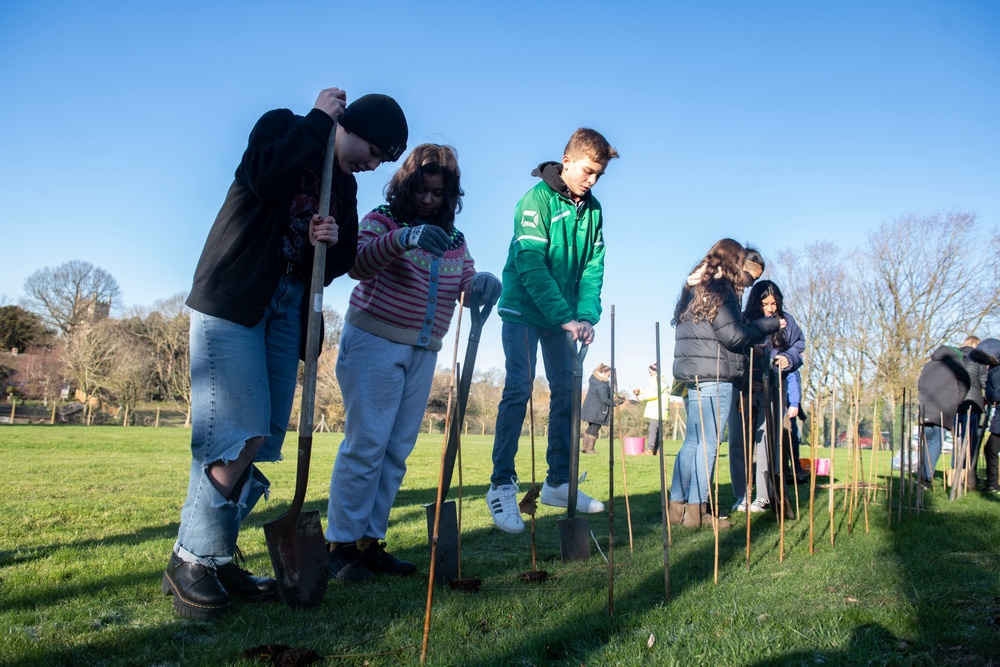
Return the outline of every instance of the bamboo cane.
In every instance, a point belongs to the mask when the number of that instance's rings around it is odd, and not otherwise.
[[[878,457],[875,455],[881,444],[881,429],[877,411],[878,403],[877,398],[873,406],[873,422],[872,445],[865,497],[866,509],[866,533],[869,533],[868,518],[868,507],[872,500],[877,501],[878,480],[877,475],[878,469]]]
[[[532,370],[529,374],[529,431],[531,450],[531,489],[533,494],[536,486],[536,469],[534,415],[533,402],[534,376],[534,366],[530,364],[531,354],[530,344],[527,331],[525,331],[525,341],[528,363]],[[534,510],[531,514],[531,572],[537,572],[536,547],[536,530],[535,513]]]
[[[756,430],[754,426],[754,410],[752,398],[754,351],[751,346],[749,358],[748,396],[746,404],[746,410],[742,399],[740,403],[741,425],[744,435],[743,442],[746,470],[746,476],[744,500],[744,506],[746,517],[746,564],[749,572],[751,555],[751,520],[750,511],[753,483],[752,473],[753,467],[753,453],[756,449],[749,444],[755,441]],[[747,408],[750,414],[748,419],[746,414]]]
[[[623,491],[625,499],[629,537],[629,541],[630,553],[634,554],[633,531],[631,518],[629,494],[628,489],[626,459],[625,444],[620,406],[616,405],[614,408],[618,417],[617,423],[619,431],[619,439],[621,448],[622,460],[623,484]]]
[[[835,461],[836,440],[838,435],[836,421],[837,383],[835,378],[831,403],[832,416],[831,419],[832,432],[831,437],[830,470],[829,481],[829,493],[828,497],[830,524],[830,539],[831,547],[835,546],[835,526],[834,522],[835,504],[835,469],[834,465]]]
[[[811,554],[815,553],[814,536],[814,508],[816,481],[818,428],[815,419],[817,416],[822,420],[822,405],[820,397],[817,395],[816,409],[814,412],[814,419],[811,424],[810,435],[810,488],[809,511],[809,549]]]
[[[424,665],[426,661],[430,628],[437,546],[444,481],[445,461],[448,443],[450,422],[452,417],[454,393],[456,380],[457,361],[464,296],[464,292],[459,299],[458,317],[456,325],[451,377],[449,383],[448,397],[437,494],[429,571],[429,579],[425,613],[420,664]]]
[[[659,322],[655,322],[655,331],[656,381],[658,408],[658,424],[661,443],[659,450],[659,457],[661,492],[661,508],[663,527],[663,549],[664,571],[665,599],[670,601],[669,549],[671,541],[671,531],[667,506],[667,487],[666,489],[664,442],[662,427],[662,399],[660,345],[660,329]]]
[[[706,484],[710,485],[706,490],[708,499],[711,499],[711,473],[709,467],[709,461],[707,453],[707,439],[705,435],[703,409],[700,390],[699,377],[695,376],[696,391],[698,395],[698,400],[699,420],[701,424],[701,436],[703,453],[706,475]],[[712,524],[717,538],[718,525],[716,517],[713,515]]]
[[[614,446],[614,409],[610,415],[608,456],[609,460],[609,510],[608,514],[609,530],[608,561],[608,614],[612,617],[614,609],[614,468],[615,451]],[[615,306],[612,304],[610,316],[610,331],[611,393],[612,407],[617,402],[617,378],[615,360]]]
[[[775,429],[778,435],[778,452],[777,463],[779,470],[780,489],[779,494],[779,562],[783,562],[784,558],[785,526],[785,498],[786,486],[784,472],[784,432],[782,415],[778,414],[776,420]],[[783,378],[779,367],[778,374],[778,402],[779,406],[783,406]]]
[[[795,510],[796,522],[800,521],[801,516],[800,511],[800,502],[798,486],[798,480],[795,474],[796,467],[798,462],[794,459],[794,454],[792,450],[791,435],[791,418],[786,417],[789,424],[789,454],[788,458],[791,463],[791,470],[793,477],[795,501]]]
[[[716,451],[714,464],[714,504],[713,525],[715,525],[715,545],[714,568],[714,583],[718,584],[719,556],[719,539],[718,516],[720,512],[719,505],[719,492],[718,483],[722,428],[721,423],[721,403],[719,399],[721,364],[721,344],[717,349],[716,404]]]
[[[909,467],[909,457],[907,444],[907,440],[909,436],[909,429],[906,420],[906,387],[902,389],[900,404],[900,423],[899,446],[900,459],[899,482],[899,492],[897,518],[897,522],[901,523],[902,519],[902,512],[906,494],[905,472]]]

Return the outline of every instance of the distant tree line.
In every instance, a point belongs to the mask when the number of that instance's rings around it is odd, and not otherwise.
[[[830,241],[807,244],[802,250],[786,250],[768,258],[768,276],[783,290],[785,309],[793,313],[806,336],[807,346],[802,373],[803,398],[811,411],[821,406],[825,415],[836,398],[839,424],[853,411],[857,413],[854,422],[876,433],[898,424],[904,387],[914,402],[917,378],[932,351],[942,344],[959,346],[967,335],[997,338],[1000,296],[1000,231],[982,231],[971,212],[947,212],[926,215],[908,214],[888,220],[871,231],[860,245],[846,248]]]

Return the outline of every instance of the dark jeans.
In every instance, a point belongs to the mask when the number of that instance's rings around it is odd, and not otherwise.
[[[991,432],[985,444],[986,472],[986,481],[988,489],[996,489],[1000,488],[1000,480],[998,480],[998,473],[1000,473],[1000,434],[996,434]]]

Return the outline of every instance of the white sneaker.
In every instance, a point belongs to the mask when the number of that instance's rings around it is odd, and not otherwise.
[[[760,513],[767,512],[769,508],[769,500],[765,498],[758,498],[754,500],[749,509],[750,513]]]
[[[747,507],[746,498],[744,497],[738,500],[731,508],[731,512],[747,512]]]
[[[556,486],[552,486],[546,481],[543,485],[541,493],[541,502],[546,505],[566,508],[568,505],[568,482]],[[602,512],[605,508],[603,503],[590,497],[578,489],[577,494],[577,504],[576,511],[589,514]]]
[[[520,514],[517,498],[519,488],[516,477],[511,477],[511,483],[497,487],[492,486],[486,493],[486,501],[490,510],[494,524],[502,531],[512,534],[517,534],[523,532],[525,526]]]

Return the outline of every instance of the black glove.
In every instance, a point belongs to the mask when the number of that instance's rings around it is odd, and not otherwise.
[[[501,294],[502,286],[501,281],[491,274],[486,272],[478,272],[474,277],[472,285],[472,306],[482,306],[491,307],[495,305]]]
[[[451,243],[450,235],[443,229],[433,225],[425,224],[412,227],[405,228],[400,238],[401,244],[408,249],[420,248],[432,255],[439,257],[443,255]]]

